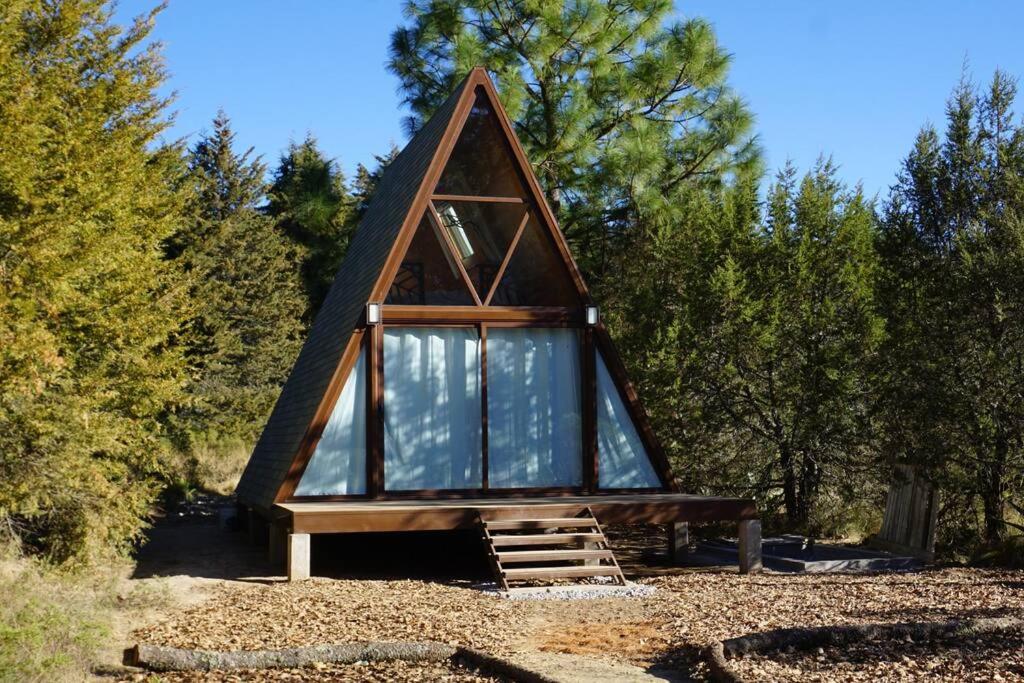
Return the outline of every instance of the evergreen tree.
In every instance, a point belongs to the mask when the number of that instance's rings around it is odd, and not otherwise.
[[[308,300],[306,311],[307,318],[311,320],[326,296],[346,251],[353,229],[353,200],[346,189],[344,175],[336,163],[325,156],[313,137],[308,137],[300,144],[293,143],[281,158],[269,191],[268,213],[277,223],[279,228],[303,249],[302,271]]]
[[[833,165],[823,162],[797,186],[794,169],[784,170],[771,190],[762,219],[757,202],[757,177],[740,178],[734,186],[712,193],[694,190],[678,209],[686,216],[675,230],[654,231],[647,241],[653,248],[633,245],[615,265],[625,273],[607,299],[613,302],[614,329],[622,329],[621,341],[681,475],[691,491],[754,494],[765,511],[783,510],[790,526],[806,531],[833,524],[817,506],[824,495],[841,499],[864,479],[850,474],[873,471],[871,415],[872,366],[884,329],[875,308],[874,289],[877,264],[873,247],[874,215],[859,190],[849,191],[839,183]]]
[[[379,183],[384,171],[398,155],[400,150],[393,144],[387,155],[375,155],[375,168],[371,170],[361,163],[357,165],[356,173],[351,185],[354,206],[354,210],[351,219],[353,223],[353,230],[358,224],[367,209]]]
[[[182,334],[193,377],[188,389],[193,401],[183,415],[188,432],[203,439],[253,442],[263,425],[302,343],[305,302],[295,248],[258,206],[266,192],[265,167],[258,159],[250,159],[251,149],[238,155],[229,121],[222,111],[213,122],[213,132],[196,143],[189,158],[190,221],[172,240],[172,255],[187,274],[195,314]]]
[[[1010,508],[1021,509],[1024,482],[1024,300],[1024,127],[1014,121],[1012,108],[1017,86],[999,71],[983,95],[964,78],[947,106],[947,129],[943,140],[933,128],[922,129],[892,192],[886,212],[879,247],[885,267],[882,291],[892,333],[886,349],[887,377],[882,395],[886,454],[893,460],[921,465],[940,483],[944,497],[946,540],[965,548],[978,536],[993,545],[1005,535]]]
[[[744,105],[724,83],[730,59],[717,43],[710,25],[701,20],[670,21],[671,0],[554,0],[508,3],[485,0],[408,0],[405,10],[412,22],[392,33],[390,68],[399,78],[406,101],[414,112],[408,126],[414,130],[446,98],[458,80],[476,65],[485,65],[496,78],[504,104],[581,263],[595,281],[604,274],[618,238],[637,227],[639,214],[663,211],[689,182],[718,183],[725,173],[756,162],[758,152],[749,135],[752,120]]]
[[[181,149],[159,142],[167,123],[166,100],[157,93],[166,80],[158,47],[146,44],[155,12],[123,28],[112,23],[108,6],[100,0],[10,0],[0,4],[0,385],[0,523],[55,559],[88,557],[90,552],[124,547],[138,534],[155,495],[159,455],[165,450],[162,416],[180,398],[181,360],[169,342],[181,323],[182,298],[171,267],[162,257],[162,244],[180,221],[182,198],[174,184],[181,171]]]

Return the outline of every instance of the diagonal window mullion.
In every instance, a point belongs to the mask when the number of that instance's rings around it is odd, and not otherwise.
[[[431,200],[428,204],[430,214],[438,233],[442,236],[443,243],[443,248],[446,248],[449,255],[454,261],[459,272],[464,282],[468,287],[471,294],[477,306],[483,305],[479,296],[464,266],[456,248],[433,202]]]
[[[501,281],[514,252],[530,218],[530,210],[526,209],[518,227],[509,245],[508,249],[491,285],[484,301],[484,305],[489,305]]]

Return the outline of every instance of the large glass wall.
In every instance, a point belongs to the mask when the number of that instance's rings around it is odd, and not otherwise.
[[[366,352],[364,347],[360,352],[356,363],[349,375],[333,409],[323,433],[295,491],[296,496],[335,495],[357,495],[366,493]]]
[[[600,353],[597,353],[597,364],[598,480],[599,488],[609,489],[620,488],[656,488],[661,486],[660,480],[653,468],[640,436]]]
[[[522,328],[489,328],[487,338],[488,426],[489,485],[492,489],[535,487],[572,487],[582,485],[581,388],[578,333],[574,329]]]
[[[388,327],[384,333],[384,486],[386,491],[429,489],[472,489],[482,487],[482,410],[479,336],[475,328]]]

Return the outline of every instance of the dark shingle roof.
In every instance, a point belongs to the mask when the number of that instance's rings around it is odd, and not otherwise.
[[[237,488],[239,502],[259,508],[270,509],[304,437],[313,419],[343,353],[359,321],[376,282],[452,118],[460,96],[466,84],[464,80],[386,169],[364,217],[358,227],[342,264],[243,474]]]

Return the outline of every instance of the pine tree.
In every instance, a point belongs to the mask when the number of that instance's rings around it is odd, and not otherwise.
[[[167,125],[166,100],[157,92],[166,80],[158,47],[146,43],[156,12],[138,19],[127,29],[113,24],[106,3],[99,0],[11,0],[0,4],[0,345],[0,522],[54,559],[87,558],[94,551],[123,548],[138,534],[156,491],[160,454],[166,450],[162,417],[179,400],[183,365],[170,340],[182,321],[183,302],[173,269],[162,257],[162,244],[179,222],[183,197],[174,187],[180,173],[181,150],[159,140]]]
[[[327,158],[319,148],[314,138],[309,136],[300,144],[293,143],[279,161],[269,193],[267,212],[277,223],[279,228],[303,249],[302,270],[308,302],[306,309],[306,318],[311,320],[325,298],[343,258],[355,226],[353,220],[353,200],[346,188],[344,175],[336,162]]]
[[[483,0],[408,0],[405,11],[412,21],[392,32],[390,69],[399,77],[405,100],[412,110],[408,128],[416,129],[472,67],[484,64],[496,78],[502,100],[581,263],[596,283],[619,244],[611,244],[638,226],[638,216],[663,210],[690,182],[718,183],[725,173],[757,162],[757,150],[749,133],[753,121],[742,102],[725,84],[730,59],[718,44],[709,23],[698,19],[671,21],[671,0],[645,0],[623,3],[612,0],[558,0],[542,2],[496,3]]]
[[[238,155],[229,119],[221,112],[213,122],[213,132],[196,143],[189,158],[188,184],[191,190],[190,221],[171,241],[173,258],[187,274],[195,313],[182,333],[193,378],[188,388],[192,403],[182,415],[185,426],[193,437],[209,441],[238,441],[250,445],[263,425],[302,343],[305,303],[296,250],[259,207],[266,190],[264,165],[257,159],[250,159],[252,149]]]

